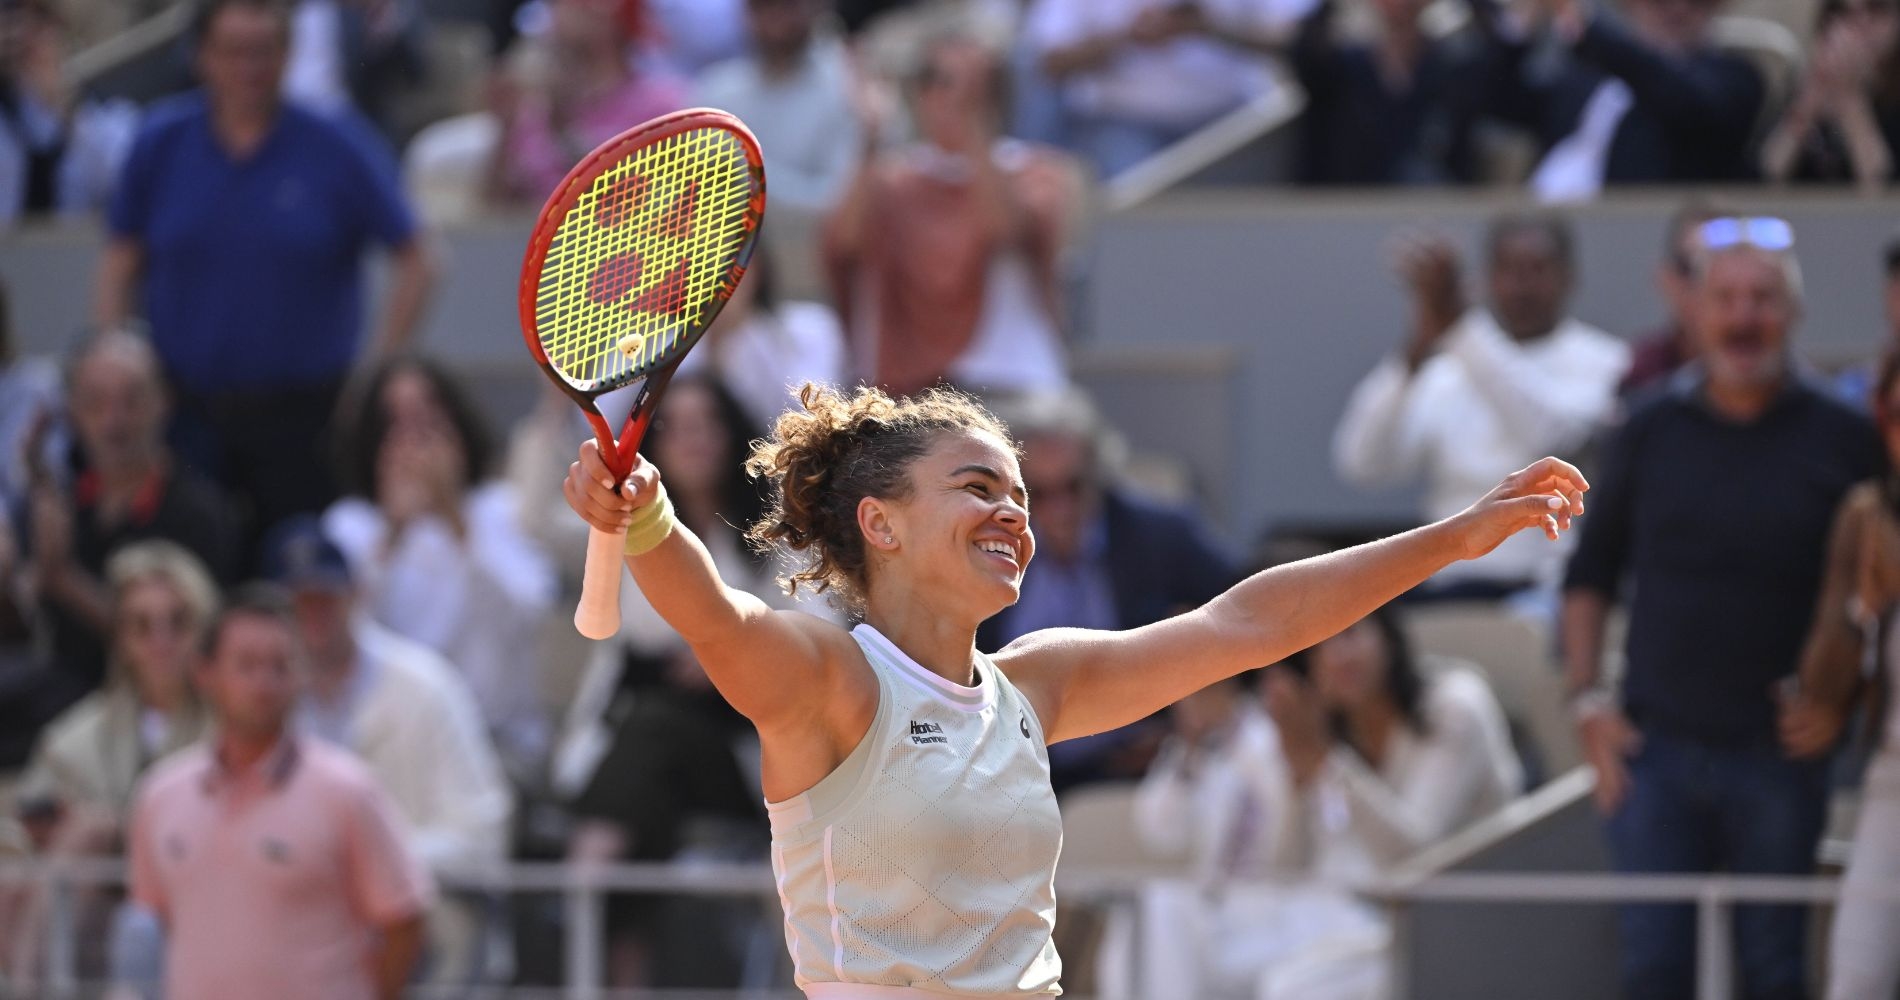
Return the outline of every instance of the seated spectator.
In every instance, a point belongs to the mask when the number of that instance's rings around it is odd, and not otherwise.
[[[0,227],[19,219],[90,213],[104,209],[121,163],[130,149],[138,122],[138,109],[129,102],[93,99],[74,92],[67,80],[64,62],[69,53],[65,18],[50,0],[17,0],[0,9]]]
[[[1886,324],[1886,331],[1874,356],[1883,358],[1900,350],[1900,238],[1888,243],[1883,252],[1883,313]],[[1852,365],[1839,372],[1835,379],[1835,391],[1843,401],[1857,408],[1872,410],[1877,408],[1873,389],[1878,365],[1870,362]]]
[[[347,554],[365,612],[383,627],[435,650],[462,673],[512,774],[525,783],[543,773],[550,729],[541,704],[537,647],[542,623],[552,607],[559,584],[546,554],[521,530],[517,500],[508,482],[491,477],[492,438],[468,390],[434,362],[412,357],[388,360],[367,371],[349,393],[338,426],[340,477],[347,493],[321,517],[325,533]]]
[[[1607,185],[1741,180],[1753,174],[1749,145],[1765,97],[1760,71],[1745,57],[1718,48],[1709,35],[1720,0],[1630,0],[1626,7],[1627,24],[1584,0],[1537,0],[1523,18],[1485,4],[1478,9],[1494,37],[1484,85],[1486,112],[1531,131],[1543,152],[1529,184],[1544,201],[1588,200]],[[1554,65],[1530,57],[1545,27],[1567,56]]]
[[[164,995],[173,998],[397,997],[403,994],[422,944],[422,919],[435,894],[430,878],[407,843],[396,811],[373,775],[346,752],[299,734],[292,723],[304,660],[287,600],[274,590],[246,590],[236,595],[216,624],[195,679],[217,722],[216,738],[168,758],[141,784],[130,831],[131,896],[156,918],[165,932]]]
[[[1020,391],[1056,389],[1066,381],[1060,282],[1061,257],[1075,199],[1075,175],[1060,153],[996,137],[1004,107],[1005,69],[994,54],[965,37],[945,36],[926,46],[909,93],[921,141],[880,154],[881,120],[866,121],[858,170],[842,203],[826,223],[822,253],[861,375],[895,393],[911,393],[945,378],[979,390]]]
[[[1346,874],[1381,871],[1497,809],[1522,792],[1523,778],[1503,713],[1484,679],[1471,668],[1444,663],[1431,670],[1417,660],[1394,612],[1383,609],[1295,659],[1287,669],[1269,672],[1264,694],[1278,734],[1282,759],[1295,794],[1294,808],[1280,816],[1273,840],[1274,867]],[[1332,795],[1345,803],[1343,812],[1323,808]]]
[[[1399,269],[1412,294],[1413,326],[1400,351],[1380,362],[1356,387],[1333,437],[1334,465],[1341,477],[1362,487],[1399,485],[1423,478],[1426,489],[1422,517],[1436,520],[1464,509],[1477,484],[1493,482],[1547,454],[1575,454],[1611,414],[1616,383],[1628,367],[1628,347],[1620,340],[1564,313],[1574,284],[1573,236],[1566,222],[1552,216],[1506,216],[1493,222],[1486,237],[1488,306],[1467,308],[1458,253],[1447,241],[1429,239],[1400,245]],[[1527,535],[1509,540],[1483,559],[1453,565],[1420,591],[1420,596],[1497,599],[1554,586],[1565,549]]]
[[[142,310],[177,403],[171,433],[182,458],[225,486],[248,518],[244,562],[252,562],[254,542],[278,519],[322,509],[337,496],[327,463],[311,459],[320,453],[345,377],[364,352],[364,264],[374,243],[390,250],[375,354],[399,350],[416,329],[433,277],[431,259],[397,183],[388,151],[359,119],[317,115],[282,100],[280,85],[290,37],[290,12],[281,0],[204,0],[196,6],[191,41],[202,90],[170,99],[150,111],[127,162],[109,214],[110,236],[99,265],[95,318],[101,329],[119,329]]]
[[[41,666],[34,627],[31,564],[25,553],[25,529],[33,483],[58,462],[63,451],[63,396],[58,366],[46,358],[18,354],[6,286],[0,282],[0,705],[9,701],[15,685],[29,683]]]
[[[857,117],[851,102],[851,72],[842,43],[821,31],[819,21],[825,6],[818,0],[745,0],[745,16],[751,42],[748,53],[707,67],[696,80],[693,104],[726,109],[745,121],[761,142],[774,208],[816,213],[831,209],[850,179],[859,142]]]
[[[157,359],[148,342],[132,334],[106,333],[88,340],[73,358],[68,372],[68,410],[78,449],[79,471],[68,485],[49,474],[36,487],[30,515],[28,556],[33,564],[39,605],[50,630],[52,668],[31,693],[0,709],[7,719],[0,743],[31,742],[34,732],[55,713],[97,687],[105,676],[110,607],[103,575],[108,558],[121,546],[143,539],[161,538],[180,543],[223,580],[231,577],[235,550],[231,513],[221,494],[173,459],[163,437],[169,403]]]
[[[743,279],[697,347],[684,359],[679,374],[703,373],[717,380],[742,406],[751,426],[761,432],[772,425],[780,413],[794,404],[793,392],[806,382],[840,385],[845,379],[844,340],[836,313],[822,302],[780,301],[776,264],[768,246],[758,246]]]
[[[1657,265],[1656,275],[1657,287],[1668,312],[1668,319],[1656,328],[1636,338],[1632,346],[1630,364],[1618,388],[1619,397],[1630,397],[1663,383],[1678,369],[1693,359],[1694,353],[1688,313],[1692,303],[1692,272],[1695,255],[1698,251],[1697,232],[1701,225],[1711,219],[1732,214],[1721,204],[1700,198],[1688,201],[1672,215],[1667,228],[1663,259]]]
[[[521,39],[526,49],[511,58],[529,65],[501,85],[507,90],[498,109],[503,128],[491,174],[491,196],[505,204],[540,206],[573,166],[603,141],[645,120],[685,107],[688,95],[685,83],[641,58],[637,47],[652,40],[644,0],[548,0],[549,16],[544,34]]]
[[[1117,630],[1143,626],[1207,602],[1238,578],[1237,568],[1190,512],[1165,508],[1135,496],[1115,483],[1114,470],[1121,446],[1089,400],[1077,390],[997,403],[997,412],[1022,445],[1022,476],[1035,508],[1036,572],[1025,576],[1019,601],[981,625],[976,639],[979,650],[999,650],[1023,634],[1054,626]],[[1116,730],[1050,746],[1052,782],[1058,793],[1088,781],[1134,779],[1145,771],[1163,732],[1159,717]]]
[[[186,550],[170,542],[155,540],[131,544],[113,555],[106,572],[112,610],[112,670],[107,685],[63,713],[45,730],[16,790],[17,814],[42,859],[119,855],[136,782],[151,763],[199,739],[206,725],[189,678],[203,635],[217,611],[218,588],[200,562]],[[9,950],[0,960],[10,969],[14,986],[24,985],[43,954],[47,900],[32,888],[14,934],[0,933]],[[103,957],[93,946],[104,941],[113,896],[84,890],[78,900],[77,941],[82,969],[97,970]]]
[[[360,610],[360,598],[345,555],[327,538],[314,518],[285,521],[267,541],[266,564],[270,576],[290,589],[300,638],[309,658],[309,683],[297,709],[301,731],[348,749],[360,757],[391,799],[408,832],[409,846],[428,871],[435,873],[479,871],[508,857],[513,794],[482,723],[479,707],[455,668],[431,650],[379,626]],[[457,894],[447,896],[430,911],[427,981],[435,986],[481,979],[494,956],[483,952],[485,900]]]
[[[1255,708],[1231,708],[1228,735],[1189,772],[1177,741],[1145,779],[1137,803],[1137,822],[1146,842],[1164,848],[1194,830],[1194,868],[1191,883],[1152,886],[1140,898],[1146,959],[1134,996],[1189,995],[1206,1000],[1389,996],[1383,965],[1389,933],[1381,916],[1335,883],[1377,874],[1500,808],[1521,791],[1522,775],[1502,712],[1481,676],[1455,661],[1419,663],[1391,610],[1382,610],[1263,675],[1261,687],[1267,718]],[[1236,880],[1277,878],[1274,886],[1236,885]]]
[[[569,852],[573,861],[763,858],[768,835],[757,768],[758,746],[749,724],[720,698],[686,645],[630,584],[621,588],[622,630],[616,642],[600,644],[571,712],[571,728],[557,772],[557,789],[569,795],[578,823]],[[668,489],[678,517],[704,541],[723,580],[782,609],[795,605],[773,581],[773,566],[748,548],[741,534],[763,511],[758,485],[742,470],[749,440],[760,431],[731,395],[713,381],[682,375],[674,380],[641,450],[666,468]],[[757,909],[650,897],[615,897],[608,906],[610,979],[616,987],[737,987],[742,952],[733,944],[737,928],[756,927]]]
[[[1893,0],[1824,0],[1819,9],[1806,72],[1794,99],[1762,146],[1761,173],[1773,182],[1853,183],[1863,191],[1877,192],[1888,187],[1896,177],[1896,154],[1900,152],[1900,19]]]
[[[1024,32],[1027,43],[1040,57],[1040,69],[1060,88],[1068,146],[1084,157],[1101,177],[1110,178],[1268,90],[1272,79],[1263,57],[1226,38],[1254,39],[1285,30],[1314,7],[1312,0],[1217,0],[1205,3],[1176,3],[1171,0],[1038,0],[1029,7]]]

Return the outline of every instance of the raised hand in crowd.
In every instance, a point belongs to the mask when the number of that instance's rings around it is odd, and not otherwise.
[[[1463,288],[1462,262],[1455,246],[1446,237],[1430,234],[1409,233],[1396,236],[1387,250],[1395,271],[1407,287],[1413,312],[1411,328],[1404,349],[1404,355],[1409,369],[1415,373],[1431,355],[1468,307]]]

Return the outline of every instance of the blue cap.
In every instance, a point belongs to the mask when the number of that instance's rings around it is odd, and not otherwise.
[[[324,532],[318,519],[310,515],[300,515],[280,523],[267,534],[264,547],[264,571],[267,578],[292,589],[343,589],[352,585],[350,568],[344,553]]]

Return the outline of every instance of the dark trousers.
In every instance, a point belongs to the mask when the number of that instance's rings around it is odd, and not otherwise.
[[[256,568],[259,540],[274,525],[295,514],[319,512],[338,496],[332,430],[343,382],[341,376],[316,383],[252,391],[199,392],[175,387],[175,407],[170,438],[179,461],[223,488],[245,521],[239,568],[246,573]]]
[[[1817,844],[1824,825],[1828,786],[1825,762],[1792,762],[1771,742],[1739,746],[1715,746],[1661,733],[1645,732],[1641,749],[1629,762],[1631,784],[1628,798],[1607,824],[1610,845],[1618,871],[1640,873],[1813,874]],[[1687,1000],[1695,995],[1696,914],[1691,905],[1626,905],[1619,910],[1622,945],[1622,976],[1625,1000]],[[1806,995],[1806,907],[1746,905],[1734,909],[1734,942],[1741,987],[1738,996],[1752,1000],[1798,1000]]]

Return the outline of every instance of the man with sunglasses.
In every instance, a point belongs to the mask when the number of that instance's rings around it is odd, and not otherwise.
[[[1780,219],[1715,218],[1700,225],[1691,270],[1691,326],[1698,358],[1671,377],[1662,391],[1635,406],[1607,444],[1566,584],[1563,627],[1566,675],[1616,867],[1627,872],[1811,873],[1826,811],[1826,761],[1783,745],[1781,730],[1808,709],[1791,681],[1814,607],[1834,508],[1847,489],[1882,466],[1879,442],[1866,419],[1802,377],[1791,358],[1787,339],[1801,312],[1801,285],[1790,226]],[[1632,1000],[1694,995],[1695,917],[1689,905],[1629,905],[1621,913],[1624,995]],[[1734,921],[1743,997],[1802,997],[1805,993],[1805,911],[1797,906],[1741,906]],[[1605,623],[1618,597],[1627,597],[1629,624],[1621,692],[1612,689],[1601,670]]]

